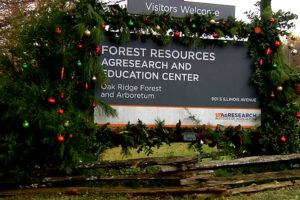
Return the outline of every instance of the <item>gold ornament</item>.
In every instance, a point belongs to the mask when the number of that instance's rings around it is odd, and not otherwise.
[[[215,24],[217,22],[213,19],[211,19],[210,22],[211,24]]]
[[[292,43],[290,43],[289,45],[288,43],[288,48],[291,49],[292,49],[296,46]]]
[[[36,40],[33,44],[34,47],[39,47],[40,45]]]
[[[291,36],[291,40],[297,40],[297,36],[293,35]]]
[[[95,82],[97,81],[97,77],[95,75],[92,77],[92,81]]]
[[[161,28],[158,24],[156,27],[157,32],[158,31],[162,30],[161,29]]]
[[[277,89],[277,91],[281,92],[282,90],[283,92],[283,87],[282,86],[278,86]]]
[[[91,36],[91,32],[89,30],[85,30],[84,34],[86,34],[84,35],[88,37]]]
[[[69,127],[70,124],[69,121],[66,121],[64,124],[65,127]]]
[[[298,53],[297,49],[292,49],[291,52],[292,55],[296,55]]]

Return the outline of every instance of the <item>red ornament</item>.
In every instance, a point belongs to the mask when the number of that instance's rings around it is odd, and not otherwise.
[[[179,37],[180,36],[180,32],[178,31],[177,30],[174,34],[175,37]]]
[[[274,23],[275,21],[274,17],[273,19],[272,17],[270,20],[271,23]]]
[[[65,96],[65,93],[64,92],[60,92],[60,97],[62,100]]]
[[[69,135],[69,139],[70,137],[72,139],[74,136],[71,132]]]
[[[226,25],[226,21],[222,21],[222,24],[225,25]]]
[[[60,35],[62,32],[63,31],[59,28],[56,28],[55,31],[56,34]]]
[[[86,123],[90,123],[90,119],[89,121],[87,118]]]
[[[263,59],[260,59],[259,64],[261,67],[263,64]]]
[[[62,67],[61,72],[61,80],[65,79],[64,78],[64,67]]]
[[[78,81],[76,81],[76,85],[79,85],[80,82]]]
[[[89,87],[87,82],[85,85],[85,90],[88,90]]]
[[[163,20],[166,21],[169,19],[165,17],[164,18]]]
[[[299,96],[300,92],[300,84],[298,82],[297,87],[297,93]]]
[[[145,21],[146,22],[150,21],[149,20],[146,16]]]
[[[266,55],[271,55],[272,53],[272,51],[269,47],[266,51]]]
[[[96,52],[98,55],[101,51],[101,48],[102,47],[98,46],[96,48]]]
[[[261,28],[259,27],[255,27],[254,30],[256,34],[260,34],[261,32]]]
[[[190,17],[189,22],[192,23],[193,21],[192,17],[191,19]]]
[[[54,98],[50,97],[49,96],[48,101],[49,103],[54,104],[56,101]]]
[[[283,142],[286,142],[286,137],[283,136],[279,139]]]
[[[79,43],[80,44],[77,44],[78,49],[79,48],[82,48],[83,46],[83,45]]]
[[[213,33],[213,37],[216,38],[218,37],[218,34],[217,33]]]
[[[204,32],[207,32],[207,29],[204,29]]]
[[[274,45],[277,47],[281,46],[280,45],[280,42],[279,41],[275,41]]]
[[[296,116],[299,120],[300,118],[300,113],[297,113]]]
[[[116,13],[111,13],[111,17],[112,15],[114,18],[115,14]]]
[[[271,98],[275,98],[275,94],[272,92],[270,96]]]
[[[96,107],[96,103],[94,103],[92,105],[94,109]]]
[[[103,29],[107,28],[106,27],[105,23],[104,25],[103,23],[101,27],[103,28],[101,29]]]
[[[64,136],[61,135],[57,137],[57,139],[59,142],[63,142],[64,140]]]
[[[59,109],[58,113],[61,115],[65,114],[64,113],[64,111],[61,107],[61,109]]]

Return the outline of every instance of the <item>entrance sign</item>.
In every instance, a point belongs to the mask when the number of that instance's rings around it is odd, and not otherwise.
[[[118,112],[118,118],[110,118],[95,112],[95,123],[103,124],[108,122],[115,125],[124,125],[130,122],[135,124],[139,118],[146,124],[155,124],[155,120],[165,120],[165,124],[173,126],[181,119],[182,125],[194,125],[190,117],[193,116],[203,124],[214,125],[220,124],[225,125],[232,125],[253,126],[257,125],[260,112],[258,99],[254,88],[251,83],[252,61],[248,55],[248,47],[244,45],[225,44],[221,46],[191,47],[184,46],[174,42],[166,47],[159,46],[151,40],[144,43],[138,40],[132,40],[121,46],[105,41],[102,45],[102,50],[100,58],[104,71],[109,79],[108,83],[96,89],[95,97],[112,105]]]
[[[235,18],[235,6],[215,4],[203,3],[195,2],[191,2],[175,0],[128,0],[127,4],[128,8],[128,12],[132,14],[149,14],[153,12],[159,14],[168,13],[172,16],[177,17],[183,17],[187,15],[191,15],[195,14],[202,15],[207,15],[214,14],[216,19],[220,19],[221,18],[226,19],[230,16]]]

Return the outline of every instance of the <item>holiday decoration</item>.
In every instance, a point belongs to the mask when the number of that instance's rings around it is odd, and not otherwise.
[[[89,121],[87,118],[86,123],[90,123],[90,119]]]
[[[101,53],[101,48],[102,47],[98,46],[96,48],[96,53],[99,54]]]
[[[299,96],[300,92],[300,84],[298,82],[297,87],[297,93]]]
[[[282,90],[283,92],[283,87],[282,86],[278,86],[277,89],[277,91],[281,92]]]
[[[286,142],[286,137],[283,136],[279,139],[283,142]]]
[[[175,37],[179,37],[180,36],[180,32],[178,31],[177,30],[174,34]]]
[[[274,23],[275,21],[274,17],[273,19],[272,17],[270,20],[271,23]]]
[[[279,66],[277,64],[273,64],[273,68],[277,68]]]
[[[89,30],[85,30],[84,34],[86,37],[90,37],[91,36],[91,32]]]
[[[254,30],[256,34],[260,34],[261,32],[261,28],[259,27],[255,27]]]
[[[78,62],[77,60],[77,64],[76,62],[77,66],[82,66],[82,62],[79,60]]]
[[[28,68],[28,66],[25,62],[22,66],[24,68]]]
[[[63,31],[59,28],[56,28],[55,31],[56,34],[60,35],[62,32]]]
[[[266,50],[266,55],[271,55],[273,51],[269,48]]]
[[[107,25],[103,24],[101,25],[102,29],[105,29],[107,27],[105,26]]]
[[[222,21],[222,24],[225,25],[226,25],[226,21]]]
[[[295,55],[299,52],[298,51],[297,49],[293,49],[292,51],[291,49],[291,54],[294,55]]]
[[[97,77],[94,75],[93,74],[92,81],[95,82],[97,81]]]
[[[88,83],[85,83],[85,90],[88,90],[89,86]]]
[[[133,26],[134,24],[134,23],[131,19],[128,23],[129,26]]]
[[[275,98],[275,94],[272,92],[270,96],[271,98]]]
[[[280,45],[280,42],[279,41],[275,41],[274,45],[277,47],[281,46]]]
[[[146,16],[145,21],[146,22],[150,21],[149,20]]]
[[[94,109],[96,107],[96,103],[93,103],[92,106]]]
[[[161,28],[158,24],[156,27],[157,32],[158,31],[162,30],[161,29]]]
[[[48,102],[52,104],[56,103],[56,100],[54,98],[50,97],[48,98]]]
[[[71,133],[69,135],[70,140],[71,139],[75,136]]]
[[[61,80],[65,79],[64,78],[64,72],[65,68],[63,66],[61,69]]]
[[[216,22],[214,19],[211,19],[210,22],[210,24],[214,25]]]
[[[36,40],[33,44],[34,47],[40,47],[40,45]]]
[[[298,112],[297,114],[296,112],[296,116],[299,120],[300,118],[300,112]]]
[[[213,33],[213,37],[216,38],[218,37],[218,34],[217,33]]]
[[[61,109],[59,109],[58,113],[61,115],[65,114],[64,113],[64,111],[61,107]]]
[[[196,28],[196,24],[192,24],[192,28]]]
[[[22,125],[24,128],[28,128],[29,126],[29,122],[26,120],[25,120]]]
[[[70,122],[69,121],[65,121],[64,124],[65,127],[69,127],[70,126]]]
[[[260,59],[259,64],[261,67],[263,64],[263,59]]]
[[[59,142],[63,142],[64,140],[64,136],[61,135],[57,137],[57,139]]]
[[[77,44],[78,49],[79,48],[83,48],[83,46],[80,42],[79,44]]]
[[[65,93],[64,92],[60,92],[60,98],[63,99],[65,98]]]

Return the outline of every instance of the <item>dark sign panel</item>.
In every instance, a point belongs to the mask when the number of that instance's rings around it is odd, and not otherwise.
[[[127,4],[128,8],[128,12],[134,14],[149,14],[153,12],[158,13],[156,14],[170,13],[170,15],[177,17],[183,17],[187,15],[191,15],[195,14],[202,15],[207,15],[214,14],[216,19],[222,18],[225,19],[230,16],[234,18],[235,16],[235,6],[223,5],[215,4],[190,2],[174,0],[128,0]]]
[[[255,90],[251,83],[252,70],[251,69],[252,61],[248,55],[248,47],[243,45],[237,45],[229,44],[221,46],[209,46],[198,48],[189,48],[176,43],[175,42],[168,46],[164,47],[159,46],[150,40],[144,43],[137,40],[133,40],[124,45],[118,46],[107,41],[102,44],[102,53],[100,57],[102,65],[110,81],[96,91],[96,97],[115,105],[140,105],[163,106],[205,107],[247,108],[258,108],[259,104]]]

